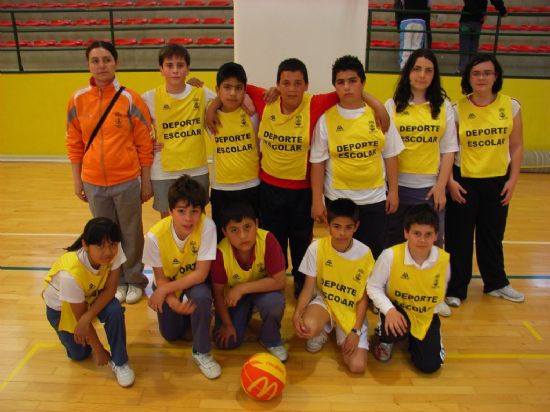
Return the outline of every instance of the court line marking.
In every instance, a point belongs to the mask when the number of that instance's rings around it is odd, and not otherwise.
[[[524,320],[523,323],[523,324],[535,338],[536,340],[541,341],[543,340],[543,338],[529,321]]]
[[[447,352],[445,359],[510,359],[550,360],[550,353],[533,354],[527,353],[501,353],[451,353]],[[35,343],[0,385],[0,394],[9,383],[13,382],[18,373],[25,367],[36,353],[45,349],[61,349],[63,346],[59,343]],[[161,348],[139,347],[133,347],[127,352],[131,353],[135,352],[148,353],[152,352],[157,353],[188,353],[188,348]],[[399,354],[395,354],[399,357]]]
[[[61,233],[26,233],[4,232],[0,232],[0,236],[44,236],[49,237],[47,236],[54,237],[77,237],[81,234]],[[522,241],[504,240],[503,242],[504,244],[537,245],[550,245],[550,241]]]

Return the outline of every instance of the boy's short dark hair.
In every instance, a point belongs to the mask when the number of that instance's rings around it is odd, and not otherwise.
[[[335,85],[336,77],[337,73],[344,71],[351,70],[356,72],[362,83],[365,83],[366,77],[363,65],[357,57],[349,55],[346,55],[336,59],[332,67],[332,84]]]
[[[208,195],[204,187],[187,175],[183,175],[175,181],[170,187],[168,193],[168,201],[170,210],[174,209],[179,201],[186,201],[190,205],[194,207],[200,207],[203,211],[208,201]]]
[[[289,71],[294,72],[298,71],[302,73],[305,83],[307,84],[309,83],[308,78],[308,74],[307,69],[304,63],[300,60],[296,58],[289,58],[284,60],[279,64],[277,74],[277,85],[280,81],[282,71]]]
[[[222,82],[230,78],[236,78],[239,82],[244,84],[246,86],[247,82],[247,78],[246,73],[242,65],[233,62],[229,62],[224,64],[218,69],[216,77],[216,81],[218,88]]]
[[[175,56],[183,58],[188,66],[190,66],[191,58],[188,50],[184,47],[178,44],[172,43],[168,43],[159,50],[158,60],[159,62],[159,66],[163,65],[165,59]]]
[[[239,224],[243,219],[247,218],[251,219],[255,221],[257,218],[257,214],[251,204],[247,202],[242,202],[232,202],[226,205],[222,211],[220,221],[221,226],[224,230],[229,223],[233,221]]]
[[[404,230],[409,231],[412,225],[415,224],[432,226],[437,233],[439,229],[439,218],[437,213],[430,205],[426,204],[420,204],[412,207],[408,210],[404,218]]]
[[[355,224],[359,221],[359,208],[351,199],[340,198],[335,200],[328,203],[327,208],[327,218],[329,223],[333,221],[336,217],[347,217],[352,219]]]

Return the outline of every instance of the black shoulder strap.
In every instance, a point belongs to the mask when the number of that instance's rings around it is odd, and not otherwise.
[[[111,100],[108,106],[94,129],[86,146],[85,151],[86,152],[87,152],[99,130],[104,122],[107,116],[123,91],[126,88],[122,85]]]

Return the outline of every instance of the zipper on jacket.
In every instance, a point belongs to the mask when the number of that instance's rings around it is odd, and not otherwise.
[[[105,162],[105,154],[104,141],[103,124],[99,132],[100,134],[101,132],[100,149],[100,163],[101,169],[103,173],[104,178],[105,186],[108,186],[107,174]],[[98,86],[100,100],[99,98],[99,119],[103,113],[101,109],[102,108],[103,96],[103,89],[99,87]],[[104,120],[107,121],[107,119]]]

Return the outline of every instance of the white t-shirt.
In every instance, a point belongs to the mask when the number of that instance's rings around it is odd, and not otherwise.
[[[373,302],[375,306],[379,308],[382,314],[386,315],[389,310],[395,307],[387,295],[388,282],[393,262],[393,250],[390,247],[381,253],[376,262],[367,283],[367,292],[369,297]],[[432,246],[429,257],[420,265],[416,263],[410,254],[407,243],[404,261],[405,265],[413,265],[420,269],[428,269],[435,265],[439,257],[439,248]],[[446,270],[446,283],[448,283],[450,278],[450,265]]]
[[[451,104],[448,100],[444,100],[444,104],[446,116],[445,127],[445,131],[439,143],[440,154],[455,152],[459,151],[455,117],[453,108]],[[411,188],[423,188],[432,187],[437,181],[437,175],[404,173],[399,173],[398,181],[400,186]],[[385,104],[386,109],[392,118],[395,110],[395,103],[393,99],[388,99]],[[414,102],[409,102],[409,105],[414,105]],[[428,105],[431,103],[427,102],[422,104]]]
[[[182,174],[186,174],[190,176],[200,176],[208,173],[208,166],[203,166],[196,168],[177,171],[163,171],[161,164],[160,151],[154,153],[153,163],[151,167],[151,180],[166,180],[179,178]],[[144,93],[142,96],[149,110],[152,120],[152,124],[156,129],[155,116],[155,99],[156,89],[151,89]],[[169,94],[173,99],[184,100],[190,93],[193,88],[187,84],[183,92],[178,94]],[[206,104],[215,98],[216,98],[216,94],[204,86],[203,88]]]
[[[210,184],[211,188],[219,190],[229,191],[233,191],[247,189],[258,186],[260,183],[259,177],[248,181],[235,184],[225,184],[217,183],[215,179],[215,162],[211,163],[212,172],[210,175]],[[250,118],[251,123],[255,133],[257,135],[259,123],[259,117],[257,113],[254,113]],[[213,138],[208,128],[207,131],[210,137]],[[258,141],[258,151],[260,146]]]
[[[60,311],[62,302],[75,303],[81,303],[85,301],[85,296],[84,292],[73,277],[66,271],[60,271],[54,276],[51,281],[44,291],[43,296],[46,305],[52,309]],[[88,271],[95,275],[99,274],[99,269],[94,269],[89,262],[88,254],[81,248],[76,251],[78,258]],[[127,260],[119,242],[118,251],[112,263],[111,270],[118,269]]]
[[[205,217],[201,235],[201,242],[197,257],[197,261],[214,261],[216,258],[217,240],[216,227],[212,219]],[[148,232],[145,237],[145,241],[144,246],[142,262],[146,265],[153,267],[162,267],[162,262],[157,237],[152,232]],[[177,246],[180,250],[184,247],[189,238],[189,235],[183,240],[179,239],[172,224],[172,236]]]
[[[314,130],[314,138],[310,154],[310,163],[320,163],[326,161],[325,166],[324,195],[331,200],[335,200],[338,198],[347,198],[353,200],[357,205],[362,205],[378,203],[386,200],[386,186],[373,189],[361,190],[337,190],[333,188],[332,163],[330,157],[328,142],[328,134],[326,122],[326,116],[324,113],[318,121]],[[405,148],[395,126],[392,119],[390,119],[390,128],[385,134],[385,144],[381,155],[384,159],[397,156]],[[354,119],[362,115],[365,111],[365,107],[354,109],[345,109],[338,105],[337,108],[339,114],[346,119]],[[385,177],[385,168],[383,162],[383,172]]]

